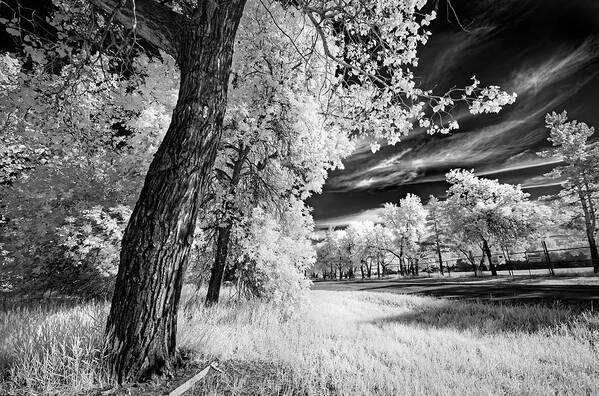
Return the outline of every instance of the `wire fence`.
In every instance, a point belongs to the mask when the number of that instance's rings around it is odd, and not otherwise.
[[[539,250],[516,251],[504,250],[500,252],[493,252],[490,259],[498,271],[513,271],[546,269],[550,272],[558,268],[573,268],[588,267],[592,266],[592,262],[589,248],[586,246],[550,249],[545,246]],[[443,258],[444,271],[455,272],[470,272],[475,271],[471,261],[475,263],[479,270],[485,271],[489,270],[489,263],[488,258],[480,255],[473,255],[470,260],[465,257],[453,257],[447,259]],[[437,257],[430,257],[419,262],[419,270],[429,272],[439,272],[439,262]],[[399,272],[399,265],[395,265],[388,270],[395,272]],[[445,256],[450,255],[446,253]]]
[[[515,251],[507,249],[496,250],[491,253],[491,261],[495,266],[497,271],[510,274],[555,274],[555,270],[570,272],[564,269],[570,269],[574,272],[579,272],[576,268],[584,268],[593,267],[589,246],[561,247],[555,247],[549,248],[545,242],[541,240],[540,249]],[[314,272],[309,275],[313,279],[332,279],[369,278],[390,275],[431,275],[440,273],[439,259],[436,253],[432,254],[417,262],[413,260],[400,265],[397,260],[390,262],[377,264],[373,259],[356,268],[345,267],[340,271],[336,265],[332,265],[322,273]],[[479,273],[490,270],[489,259],[481,254],[470,256],[470,260],[463,254],[458,255],[454,252],[442,251],[443,271],[445,275],[453,273]]]

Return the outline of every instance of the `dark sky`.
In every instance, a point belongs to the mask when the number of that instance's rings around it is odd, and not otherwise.
[[[436,87],[439,93],[450,87],[467,85],[471,76],[476,75],[483,85],[499,84],[505,91],[518,93],[518,101],[497,115],[472,116],[462,108],[454,113],[461,126],[460,132],[449,135],[431,136],[418,131],[394,146],[385,147],[373,155],[367,146],[361,147],[345,161],[345,169],[331,173],[322,194],[309,200],[318,226],[344,225],[353,220],[373,218],[385,202],[395,202],[411,192],[425,198],[430,194],[442,196],[447,186],[444,182],[444,174],[452,168],[474,169],[478,174],[504,182],[519,183],[534,197],[559,190],[556,181],[543,176],[555,166],[554,160],[538,157],[535,153],[551,145],[547,141],[548,132],[543,124],[546,112],[567,110],[571,117],[599,127],[599,0],[453,0],[452,4],[465,31],[460,28],[450,11],[449,18],[444,3],[439,5],[439,16],[432,26],[433,36],[420,53],[421,60],[418,74],[426,87]]]

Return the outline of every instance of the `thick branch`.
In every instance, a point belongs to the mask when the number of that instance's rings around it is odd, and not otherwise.
[[[191,23],[187,18],[173,11],[169,8],[152,0],[89,0],[92,4],[103,12],[109,15],[114,15],[114,21],[120,23],[127,28],[135,30],[136,35],[140,37],[169,54],[177,60],[184,30]]]

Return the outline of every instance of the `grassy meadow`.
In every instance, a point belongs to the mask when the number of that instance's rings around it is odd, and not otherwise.
[[[258,301],[236,304],[229,302],[208,309],[199,304],[180,313],[179,344],[199,366],[218,359],[223,373],[212,372],[194,388],[193,394],[298,394],[302,395],[405,394],[459,395],[532,394],[596,394],[599,389],[599,315],[562,306],[519,306],[457,301],[385,293],[310,291],[302,307],[290,314]],[[21,308],[0,312],[0,367],[3,373],[0,394],[79,394],[107,386],[99,358],[104,320],[107,313],[107,304],[91,303],[85,305]]]

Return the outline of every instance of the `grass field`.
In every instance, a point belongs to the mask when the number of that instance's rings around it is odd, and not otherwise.
[[[561,306],[517,306],[446,300],[429,297],[363,292],[310,291],[303,308],[290,317],[261,302],[252,302],[236,305],[229,303],[209,309],[200,306],[180,315],[179,346],[190,353],[199,367],[217,359],[224,373],[213,372],[194,389],[195,394],[348,394],[445,394],[466,395],[507,394],[595,394],[599,388],[599,316],[595,313],[574,310]],[[89,304],[84,306],[23,309],[0,313],[0,366],[6,375],[0,393],[48,394],[76,394],[106,385],[98,357],[104,318],[107,310],[105,304]]]
[[[599,277],[593,274],[592,269],[590,273],[563,274],[555,276],[501,276],[495,277],[489,276],[475,277],[471,276],[461,277],[403,277],[391,276],[366,280],[358,279],[338,281],[315,281],[312,286],[312,290],[345,291],[359,291],[382,292],[429,296],[441,298],[504,303],[512,302],[523,303],[542,303],[550,305],[557,303],[568,304],[576,308],[599,309]]]

